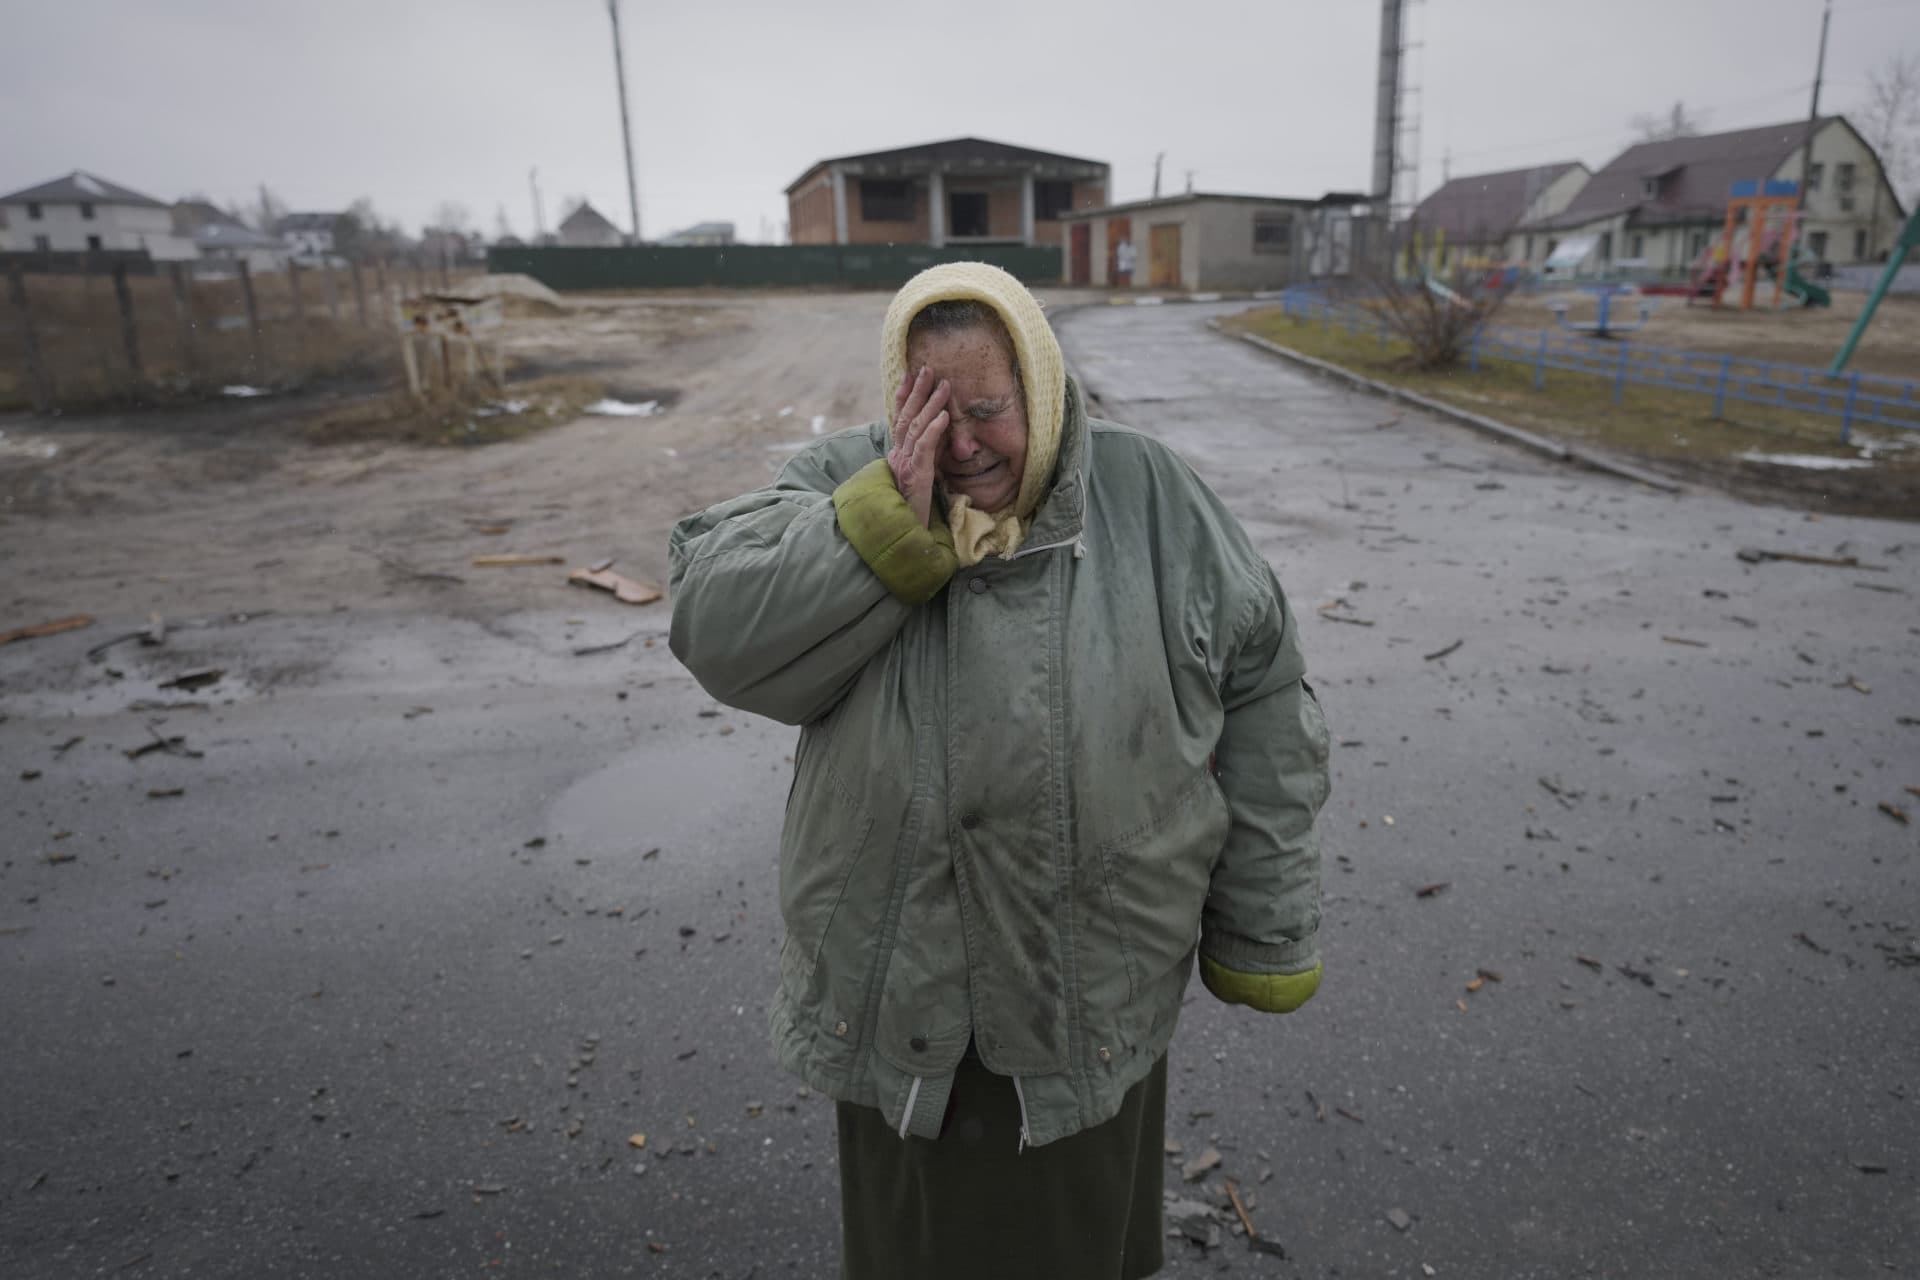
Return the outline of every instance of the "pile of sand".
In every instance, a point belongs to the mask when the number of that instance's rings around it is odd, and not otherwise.
[[[528,314],[555,314],[567,309],[564,300],[549,287],[527,275],[514,273],[502,273],[475,277],[460,282],[457,290],[462,296],[483,297],[500,296],[509,313]]]

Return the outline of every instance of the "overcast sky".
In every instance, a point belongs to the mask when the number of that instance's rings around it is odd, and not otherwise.
[[[1110,162],[1116,201],[1148,195],[1156,152],[1166,152],[1164,187],[1207,190],[1302,195],[1368,186],[1380,13],[1372,0],[954,0],[931,6],[849,0],[624,1],[622,10],[643,230],[650,237],[702,220],[732,220],[745,240],[777,237],[786,213],[783,189],[816,159],[967,134]],[[533,222],[528,170],[538,167],[549,229],[565,196],[583,195],[623,227],[628,220],[606,0],[6,0],[0,47],[0,190],[11,191],[81,168],[167,201],[195,191],[246,203],[263,182],[295,210],[339,210],[361,195],[414,230],[452,200],[492,235],[498,212],[523,237]],[[1438,185],[1447,152],[1454,175],[1573,158],[1597,168],[1631,138],[1629,119],[1682,100],[1714,130],[1804,117],[1819,31],[1820,0],[1415,0],[1409,22],[1424,192]],[[1835,0],[1822,113],[1858,111],[1869,71],[1892,52],[1920,50],[1920,0]]]

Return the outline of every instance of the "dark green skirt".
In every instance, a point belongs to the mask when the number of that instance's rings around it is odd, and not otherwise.
[[[941,1137],[900,1139],[875,1108],[839,1103],[838,1138],[843,1214],[842,1276],[847,1280],[1025,1280],[1137,1280],[1162,1267],[1162,1185],[1167,1078],[1165,1057],[1127,1095],[1113,1120],[1044,1146],[1019,1150],[1020,1108],[1012,1083],[969,1055],[960,1064]]]

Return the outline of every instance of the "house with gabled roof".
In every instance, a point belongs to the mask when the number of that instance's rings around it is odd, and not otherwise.
[[[1410,220],[1432,268],[1443,271],[1459,265],[1493,266],[1508,259],[1508,242],[1517,227],[1559,215],[1592,178],[1592,170],[1578,160],[1452,178],[1420,202]]]
[[[1062,215],[1107,205],[1111,172],[1105,162],[968,137],[831,158],[815,161],[787,189],[790,241],[795,244],[1063,245]]]
[[[618,247],[625,243],[625,237],[618,227],[588,203],[584,201],[563,219],[558,228],[558,244],[569,247]]]
[[[1906,213],[1888,181],[1878,154],[1843,116],[1833,116],[1733,131],[1641,143],[1628,148],[1594,175],[1559,213],[1525,222],[1509,238],[1509,252],[1537,267],[1563,246],[1587,245],[1581,261],[1585,270],[1601,274],[1634,272],[1649,277],[1683,278],[1722,231],[1731,190],[1735,182],[1798,181],[1802,176],[1802,147],[1811,138],[1801,244],[1813,260],[1841,264],[1881,260],[1896,239]]]
[[[190,238],[175,233],[170,205],[85,171],[76,170],[65,176],[0,196],[0,206],[6,210],[5,226],[0,231],[0,250],[60,255],[95,253],[145,254],[154,261],[191,260],[197,252]]]

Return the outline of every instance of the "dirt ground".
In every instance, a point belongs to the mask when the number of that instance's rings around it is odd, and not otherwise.
[[[1762,308],[1772,298],[1771,286],[1762,282],[1753,311],[1688,304],[1684,297],[1660,296],[1644,299],[1652,307],[1646,326],[1632,335],[1634,341],[1681,350],[1720,353],[1824,369],[1835,355],[1865,304],[1865,293],[1835,291],[1830,308],[1808,308],[1791,304],[1778,311]],[[1890,377],[1920,379],[1920,296],[1889,296],[1881,303],[1848,368]],[[1592,321],[1596,306],[1592,295],[1570,290],[1512,298],[1503,308],[1495,323],[1526,328],[1554,328],[1558,323],[1552,308],[1556,302],[1569,304],[1569,322]],[[1635,322],[1638,304],[1630,298],[1628,306],[1615,308],[1614,318]]]
[[[361,381],[318,387],[298,394],[47,420],[0,416],[0,630],[72,613],[127,617],[215,612],[305,611],[418,603],[424,594],[442,611],[485,618],[512,608],[613,609],[609,598],[564,583],[565,568],[614,557],[618,571],[663,584],[668,531],[680,516],[764,481],[806,440],[877,416],[877,337],[888,295],[881,293],[714,293],[577,297],[564,308],[510,308],[505,334],[511,397],[527,386],[584,385],[626,402],[657,400],[665,409],[651,417],[586,416],[484,447],[424,447],[330,429],[393,390]],[[566,557],[562,567],[474,568],[474,555],[545,552]]]

